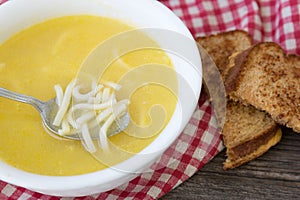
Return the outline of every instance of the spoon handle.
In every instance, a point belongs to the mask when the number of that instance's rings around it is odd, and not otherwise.
[[[18,101],[20,102],[29,104],[35,107],[37,110],[42,111],[43,105],[44,103],[41,101],[33,97],[21,94],[11,91],[8,90],[3,88],[0,88],[0,97],[4,97],[13,100]]]

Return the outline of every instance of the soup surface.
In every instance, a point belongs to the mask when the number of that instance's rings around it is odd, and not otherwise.
[[[81,65],[87,56],[97,45],[113,35],[132,29],[132,27],[112,19],[93,16],[79,15],[81,16],[68,16],[49,20],[30,27],[16,34],[0,45],[0,86],[17,92],[33,96],[45,101],[55,97],[54,84],[60,84],[65,87],[70,81],[76,77]],[[30,172],[46,175],[74,175],[92,172],[103,169],[107,167],[87,152],[79,141],[69,141],[56,139],[45,132],[38,112],[32,106],[1,98],[0,99],[0,159],[17,168]],[[166,114],[164,125],[166,125],[174,111],[177,101],[176,95],[158,84],[147,84],[135,91],[130,98],[131,103],[129,109],[133,123],[143,126],[148,125],[151,121],[148,111],[153,105],[159,104],[163,106]],[[102,79],[117,82],[124,74],[141,65],[152,63],[161,64],[172,68],[172,64],[168,56],[162,50],[140,50],[121,57],[117,61],[112,63],[104,73]],[[136,138],[123,132],[110,138],[111,142],[125,150],[134,153],[139,152],[153,141],[158,135],[146,138]],[[164,75],[177,83],[176,75],[171,73]]]

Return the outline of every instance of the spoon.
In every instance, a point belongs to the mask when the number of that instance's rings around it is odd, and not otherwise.
[[[50,99],[49,101],[45,102],[42,101],[33,97],[13,92],[3,88],[0,88],[0,96],[6,98],[24,103],[32,105],[35,109],[37,109],[41,116],[43,124],[46,130],[50,135],[54,134],[56,136],[63,137],[68,139],[77,140],[81,140],[81,139],[78,133],[75,133],[67,135],[63,135],[63,136],[58,133],[59,128],[61,127],[53,125],[53,121],[58,110],[58,107],[56,103],[56,98]],[[115,135],[119,133],[127,127],[130,121],[130,117],[127,111],[126,113],[114,121],[114,122],[109,128],[107,131],[107,136],[109,137]],[[91,137],[94,139],[98,139],[99,138],[99,134],[94,133],[91,133]]]

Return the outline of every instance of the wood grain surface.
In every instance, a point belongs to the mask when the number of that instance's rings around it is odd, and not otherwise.
[[[176,199],[228,199],[232,200],[237,199],[264,199],[281,200],[300,199],[300,134],[294,133],[289,129],[283,128],[283,137],[279,144],[273,147],[266,153],[262,156],[238,168],[232,170],[224,171],[222,165],[225,159],[225,151],[220,153],[192,177],[162,198],[163,200]]]

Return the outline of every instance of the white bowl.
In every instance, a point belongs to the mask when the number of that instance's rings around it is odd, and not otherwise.
[[[202,80],[201,67],[201,61],[196,44],[193,42],[193,37],[183,23],[167,8],[160,3],[154,0],[63,0],[65,1],[57,0],[12,0],[0,6],[0,44],[14,34],[29,26],[55,17],[78,14],[89,14],[114,18],[133,25],[138,28],[151,28],[172,31],[174,37],[169,39],[156,34],[156,31],[148,33],[157,43],[163,47],[169,48],[176,53],[183,55],[176,56],[168,53],[179,76],[178,93],[179,101],[174,114],[166,127],[155,141],[142,151],[141,155],[147,154],[152,156],[143,157],[138,155],[120,164],[121,167],[128,168],[138,173],[128,173],[112,169],[107,169],[88,174],[72,176],[44,176],[26,172],[15,168],[0,161],[0,180],[35,191],[46,194],[58,196],[80,196],[103,192],[114,188],[131,180],[144,170],[160,156],[166,148],[170,146],[180,134],[190,118],[197,104],[200,93]],[[157,147],[161,150],[156,151]]]

